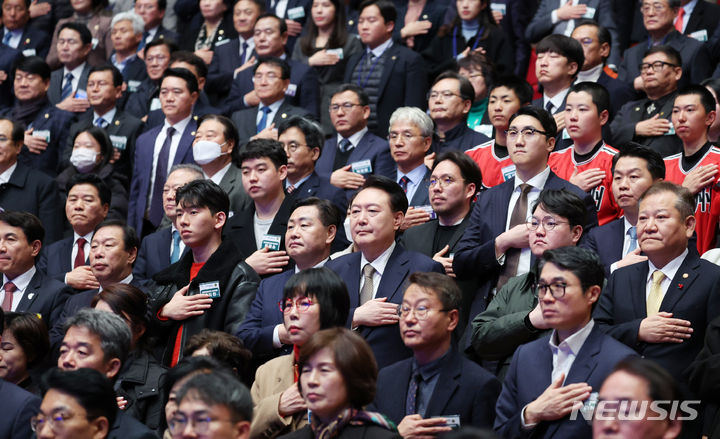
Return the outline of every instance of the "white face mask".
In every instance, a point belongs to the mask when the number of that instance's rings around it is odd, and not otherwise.
[[[193,157],[195,162],[199,165],[204,165],[209,163],[226,153],[223,153],[221,148],[225,143],[221,144],[211,141],[205,140],[201,140],[193,145]]]
[[[87,148],[77,148],[73,150],[70,159],[71,164],[81,173],[87,173],[91,171],[95,168],[98,152]]]

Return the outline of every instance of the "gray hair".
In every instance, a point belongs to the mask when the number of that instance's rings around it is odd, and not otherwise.
[[[201,167],[193,163],[182,163],[173,165],[168,173],[168,176],[174,172],[180,170],[184,170],[188,171],[197,175],[198,179],[204,179],[205,176]]]
[[[66,334],[70,327],[81,327],[98,336],[101,342],[101,347],[105,360],[117,358],[124,364],[128,356],[130,350],[132,335],[128,324],[119,316],[113,313],[89,308],[83,308],[64,322],[64,330]]]
[[[127,11],[116,14],[112,19],[110,28],[112,29],[115,25],[117,23],[121,21],[127,20],[132,23],[133,28],[135,35],[144,33],[145,24],[143,19],[133,11]]]
[[[392,125],[399,121],[407,121],[419,128],[423,137],[429,137],[433,135],[434,125],[432,120],[429,115],[428,115],[417,107],[401,107],[396,109],[390,117],[389,126],[392,127]]]

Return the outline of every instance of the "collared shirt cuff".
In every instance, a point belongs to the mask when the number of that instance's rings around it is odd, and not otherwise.
[[[282,347],[282,343],[280,342],[279,335],[279,327],[282,325],[276,325],[273,330],[273,338],[272,342],[274,348],[280,348]]]
[[[501,266],[503,266],[506,258],[506,254],[505,253],[496,258],[497,263]]]
[[[521,412],[521,417],[520,419],[522,428],[528,430],[532,429],[538,424],[530,424],[526,423],[525,418],[525,411],[527,407],[527,406],[528,405],[524,406]]]
[[[559,19],[557,15],[557,10],[553,10],[551,13],[551,23],[554,25],[558,23]]]
[[[611,274],[616,270],[618,269],[617,262],[610,264],[610,272]]]

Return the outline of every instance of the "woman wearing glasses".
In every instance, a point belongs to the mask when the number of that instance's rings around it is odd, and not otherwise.
[[[341,278],[328,268],[312,268],[295,274],[287,282],[284,289],[283,299],[278,305],[283,313],[284,323],[293,346],[293,354],[278,357],[264,364],[258,369],[251,393],[255,407],[251,433],[251,437],[274,437],[297,430],[307,424],[307,406],[299,392],[297,381],[299,375],[298,358],[300,349],[318,330],[345,325],[349,311],[349,299],[347,289]]]

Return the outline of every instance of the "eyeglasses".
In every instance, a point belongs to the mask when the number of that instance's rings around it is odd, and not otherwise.
[[[676,65],[671,63],[660,61],[656,61],[652,63],[641,63],[639,66],[640,72],[643,72],[650,68],[655,72],[660,72],[665,66],[674,67],[679,67]]]
[[[538,283],[533,285],[532,288],[536,298],[540,298],[544,297],[548,290],[549,290],[553,298],[557,299],[561,298],[565,295],[566,289],[568,285],[564,282],[555,282],[550,284]]]
[[[346,102],[342,104],[331,104],[329,108],[330,112],[336,112],[340,110],[341,107],[345,112],[349,111],[355,106],[363,106],[362,104],[358,104],[347,102]]]
[[[654,3],[652,4],[648,4],[642,5],[640,9],[643,14],[647,14],[653,10],[656,12],[662,13],[668,9],[668,6],[665,5],[661,3]]]
[[[209,416],[195,416],[189,418],[181,414],[176,414],[169,422],[169,429],[172,434],[176,434],[184,431],[189,423],[191,424],[195,433],[202,434],[207,433],[212,422],[233,422],[230,420],[226,420],[214,419]]]
[[[520,130],[512,128],[504,131],[508,139],[515,139],[522,135],[524,139],[528,140],[532,140],[539,134],[546,136],[548,136],[548,133],[532,127],[527,127]]]
[[[37,432],[41,431],[46,423],[47,423],[52,431],[57,433],[64,428],[64,423],[77,415],[70,412],[58,412],[47,418],[41,413],[35,416],[30,419],[30,424],[32,431]],[[89,418],[85,414],[85,418]]]
[[[454,96],[463,98],[458,94],[448,90],[443,90],[445,91],[432,91],[427,94],[428,99],[438,99],[436,98],[441,97],[444,99],[449,99],[453,97]]]
[[[548,231],[552,230],[559,224],[569,224],[569,221],[557,221],[553,218],[549,216],[545,216],[542,220],[536,217],[532,217],[529,221],[526,222],[527,229],[535,231],[542,225],[545,230]]]
[[[442,188],[444,188],[450,185],[456,181],[454,178],[447,176],[439,178],[432,178],[429,182],[429,187],[433,187],[437,185],[438,185]]]
[[[388,138],[389,141],[395,142],[401,138],[406,142],[411,140],[412,138],[417,137],[424,137],[421,135],[417,135],[413,134],[407,131],[402,133],[394,132],[390,132],[387,138]]]
[[[301,296],[294,300],[289,298],[284,301],[279,301],[278,304],[280,311],[284,313],[289,313],[294,306],[298,312],[302,313],[308,311],[309,309],[315,302],[311,299],[305,296]]]
[[[417,320],[423,320],[427,319],[429,312],[433,310],[424,305],[421,305],[414,308],[406,305],[401,304],[397,306],[397,315],[402,318],[406,318],[412,311]],[[437,312],[446,312],[450,310],[445,309],[441,309]]]
[[[295,153],[301,146],[305,146],[309,148],[310,148],[310,146],[306,144],[302,144],[295,142],[290,141],[292,142],[282,144],[285,151],[291,153]]]

